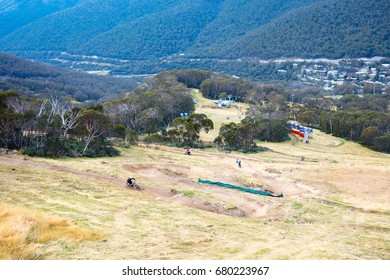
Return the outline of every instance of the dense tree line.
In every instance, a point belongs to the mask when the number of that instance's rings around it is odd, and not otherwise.
[[[350,109],[351,110],[344,110],[336,112],[323,112],[320,114],[319,121],[320,128],[324,131],[333,135],[347,139],[359,142],[365,146],[383,152],[390,153],[390,113],[386,113],[374,111],[364,110],[363,111]]]
[[[261,150],[256,146],[255,140],[275,142],[281,142],[289,139],[288,132],[289,134],[289,129],[285,120],[268,119],[261,117],[255,118],[245,118],[242,122],[237,124],[232,122],[228,124],[223,124],[220,130],[219,135],[214,141],[217,145],[223,146],[226,149],[248,152]]]
[[[389,112],[390,100],[390,94],[377,94],[375,95],[364,95],[364,97],[353,95],[347,95],[342,97],[337,103],[342,109],[347,110],[357,109],[358,110],[366,110],[382,112]]]
[[[329,110],[329,106],[322,107],[321,105],[325,103],[326,98],[320,98],[310,106],[299,106],[295,107],[298,121],[303,124],[320,129],[335,136],[359,142],[363,145],[381,152],[390,152],[390,115],[389,111],[390,101],[390,95],[367,95],[363,97],[352,95],[346,95],[338,101],[330,100],[333,105],[339,108],[337,111]]]
[[[103,111],[101,106],[82,108],[75,107],[64,100],[55,98],[47,99],[28,99],[19,97],[17,93],[11,92],[2,92],[0,95],[0,146],[9,149],[23,150],[27,154],[33,156],[45,156],[56,157],[65,155],[74,157],[79,156],[111,156],[119,154],[118,150],[113,148],[111,142],[107,140],[108,133],[112,128],[112,121]]]
[[[191,91],[185,84],[178,82],[178,76],[172,72],[167,72],[155,76],[147,80],[132,91],[104,103],[104,106],[107,112],[115,122],[122,125],[128,130],[133,130],[139,133],[146,133],[151,134],[159,131],[163,128],[167,128],[171,122],[182,114],[191,114],[194,110],[194,102],[191,95]],[[182,70],[181,80],[186,76]]]
[[[201,59],[196,59],[177,57],[173,57],[168,60],[159,60],[157,64],[153,59],[138,61],[133,61],[117,68],[111,72],[116,75],[133,73],[131,74],[158,73],[169,70],[192,69],[204,69],[208,71],[224,73],[227,75],[235,75],[241,77],[245,77],[249,79],[265,81],[293,81],[297,80],[296,74],[292,68],[293,63],[262,63],[252,60],[224,60],[203,58]],[[280,69],[286,69],[286,73],[281,73],[277,71]]]
[[[218,78],[210,79],[206,80],[201,84],[200,89],[204,96],[208,98],[213,99],[223,98],[222,93],[224,97],[229,96],[233,97],[236,101],[244,101],[246,95],[251,88],[250,84],[243,81],[244,80],[225,77],[226,78]]]
[[[187,117],[183,117],[177,118],[172,122],[171,128],[167,132],[168,137],[169,135],[169,140],[187,145],[194,147],[195,143],[199,141],[200,136],[200,132],[203,131],[208,132],[214,128],[213,122],[204,114],[199,114],[193,113]]]
[[[178,71],[168,71],[157,75],[147,80],[132,91],[117,98],[115,98],[104,103],[104,107],[106,111],[115,122],[123,127],[125,136],[130,133],[145,133],[149,135],[143,141],[162,143],[160,142],[170,143],[179,146],[185,146],[189,147],[202,146],[199,136],[201,131],[207,132],[213,128],[213,123],[206,115],[193,113],[194,109],[194,102],[191,92],[191,88],[200,87],[203,82],[208,80],[214,74],[206,71],[190,70],[182,70]]]

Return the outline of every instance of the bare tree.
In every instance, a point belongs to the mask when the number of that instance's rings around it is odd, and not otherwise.
[[[129,128],[131,128],[138,132],[140,132],[142,126],[140,116],[141,108],[139,104],[135,102],[131,103],[133,104],[128,105],[128,110],[126,114],[126,126]]]
[[[80,110],[72,108],[67,102],[58,98],[54,97],[50,99],[44,99],[41,104],[37,113],[38,124],[38,130],[34,137],[35,137],[37,148],[44,147],[46,142],[48,133],[56,131],[55,132],[64,143],[70,130],[76,128],[79,124],[78,120],[79,118]]]
[[[11,97],[7,99],[7,107],[13,111],[17,113],[22,114],[26,113],[27,111],[31,109],[31,102],[28,102],[24,99],[22,99],[17,96],[13,97]]]
[[[63,132],[62,136],[64,140],[65,140],[69,131],[70,130],[78,126],[79,124],[78,119],[79,121],[80,110],[76,109],[72,110],[70,109],[66,109],[68,110],[63,110],[60,112],[60,116],[62,123],[62,127]]]
[[[83,133],[85,136],[85,145],[82,154],[84,154],[93,140],[102,135],[109,130],[111,124],[111,120],[107,116],[100,112],[94,110],[88,109],[90,110],[83,111],[80,117],[80,123],[83,129]]]

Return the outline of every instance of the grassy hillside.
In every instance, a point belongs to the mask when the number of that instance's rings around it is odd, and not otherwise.
[[[213,142],[215,138],[219,135],[219,130],[222,124],[232,122],[238,123],[245,118],[245,114],[249,104],[238,102],[233,103],[232,108],[217,108],[219,104],[215,104],[211,99],[204,98],[202,94],[197,90],[193,90],[193,95],[194,99],[198,102],[199,106],[196,107],[195,113],[201,113],[206,114],[209,118],[213,120],[214,125],[214,129],[206,133],[202,131],[201,134],[202,141]]]
[[[30,253],[4,251],[0,258],[23,259],[37,258],[50,259],[389,259],[390,246],[389,231],[389,172],[390,157],[364,148],[359,145],[315,131],[309,145],[293,139],[284,143],[258,143],[271,149],[267,152],[252,154],[224,153],[214,149],[192,150],[192,156],[186,156],[183,149],[160,146],[138,146],[122,150],[121,157],[93,159],[53,159],[31,158],[9,154],[0,156],[0,232],[6,232],[10,238],[17,235],[22,238],[20,247]],[[50,239],[31,238],[35,233],[35,215],[60,221],[62,225],[73,229],[71,233],[61,229],[62,235],[55,235]],[[198,178],[224,182],[284,194],[284,198],[271,198],[197,183]],[[233,119],[238,109],[211,109],[200,96],[197,96],[202,109],[219,124],[230,115]],[[144,190],[136,191],[125,187],[125,179],[133,175]],[[236,168],[235,159],[242,159],[242,168]],[[10,230],[16,227],[23,229],[23,234]],[[219,117],[214,117],[210,112],[218,112]],[[306,160],[299,160],[302,154]],[[9,220],[13,216],[21,218]],[[22,221],[22,227],[16,221]]]

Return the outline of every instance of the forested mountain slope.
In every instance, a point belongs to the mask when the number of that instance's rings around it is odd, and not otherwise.
[[[250,57],[271,58],[296,56],[305,57],[329,57],[333,58],[371,56],[389,56],[389,48],[390,2],[386,0],[336,0],[325,1],[321,0],[218,0],[214,1],[194,0],[168,0],[146,1],[107,0],[101,1],[91,0],[77,1],[73,0],[49,5],[53,10],[77,5],[43,17],[14,31],[0,39],[1,48],[5,51],[65,51],[75,54],[84,54],[140,60],[144,59],[157,58],[183,53],[191,56],[229,58]],[[32,15],[37,8],[22,5],[25,1],[20,1],[19,8],[12,11],[16,19],[28,20],[27,9]],[[4,16],[11,8],[4,3],[0,7],[0,13]]]
[[[74,6],[79,3],[86,1],[87,0],[60,0],[56,1],[48,0],[38,0],[33,1],[25,0],[0,0],[0,37],[4,36],[9,33],[23,26],[43,17],[54,13]]]
[[[235,57],[250,56],[266,58],[283,57],[298,57],[303,56],[313,58],[325,57],[330,58],[357,57],[371,57],[377,55],[390,56],[390,1],[384,0],[371,1],[361,0],[333,0],[329,1],[323,1],[313,5],[289,12],[275,20],[252,31],[238,40],[231,40],[225,49],[213,50],[222,57]]]
[[[230,41],[234,41],[241,37],[281,16],[286,12],[318,2],[323,0],[295,0],[291,1],[279,0],[263,0],[259,1],[247,0],[238,0],[234,1],[223,1],[218,17],[204,28],[195,41],[193,47],[200,56],[207,46],[213,46],[214,49],[222,48],[226,47],[226,43]]]
[[[70,96],[80,101],[91,100],[96,100],[126,91],[132,88],[135,83],[129,79],[123,79],[105,76],[90,75],[85,73],[68,70],[19,58],[15,56],[0,53],[0,91],[15,91],[24,96],[39,96],[44,97],[53,96]]]

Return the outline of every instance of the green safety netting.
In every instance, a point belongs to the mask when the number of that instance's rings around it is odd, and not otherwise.
[[[215,185],[228,188],[240,190],[246,192],[262,195],[274,197],[283,197],[283,194],[275,195],[271,193],[263,191],[251,189],[233,185],[220,182],[215,182],[207,180],[204,180],[198,179],[198,183],[212,184]]]

